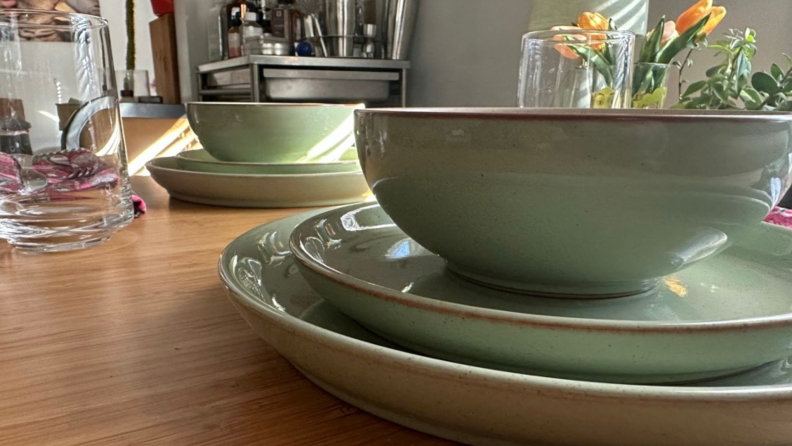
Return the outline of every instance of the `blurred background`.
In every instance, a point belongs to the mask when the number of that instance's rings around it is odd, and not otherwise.
[[[409,106],[512,106],[516,104],[517,82],[521,37],[528,27],[532,5],[532,0],[421,0],[411,52],[410,88],[408,95]],[[743,29],[748,26],[757,28],[760,52],[755,59],[758,68],[769,68],[770,63],[781,60],[781,52],[792,51],[792,28],[788,25],[792,12],[792,0],[719,0],[714,3],[727,7],[728,15],[715,32],[715,38],[730,28]],[[180,49],[180,63],[195,66],[208,61],[205,24],[211,0],[176,0],[178,42],[186,46]],[[117,36],[113,36],[117,64],[123,63],[124,38],[124,12],[119,0],[102,0],[103,13],[110,21]],[[146,24],[155,18],[148,2],[138,0],[138,64],[141,69],[151,64]],[[693,0],[651,0],[649,12],[649,23],[654,25],[664,13],[672,20],[693,4]],[[690,78],[697,78],[713,64],[712,53],[704,51],[695,55],[695,66],[690,72]],[[194,79],[190,72],[180,67],[183,99],[190,97]],[[668,84],[673,87],[677,83],[673,78]],[[675,94],[672,87],[669,96]]]

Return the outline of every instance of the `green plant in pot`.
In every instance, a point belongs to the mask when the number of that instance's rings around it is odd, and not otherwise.
[[[750,28],[742,32],[733,30],[710,48],[722,56],[722,62],[706,71],[707,79],[692,83],[681,97],[680,103],[674,108],[764,111],[792,111],[792,57],[785,54],[786,68],[781,68],[780,64],[772,64],[769,72],[752,72],[754,57],[757,51],[756,31]]]

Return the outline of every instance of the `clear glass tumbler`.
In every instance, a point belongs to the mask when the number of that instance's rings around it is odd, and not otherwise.
[[[144,70],[120,70],[116,72],[116,78],[120,93],[122,97],[127,97],[134,98],[150,96],[150,84],[148,71]]]
[[[107,21],[97,17],[59,12],[6,9],[0,11],[0,236],[16,247],[33,251],[52,252],[85,248],[102,243],[118,230],[131,222],[133,214],[125,148],[112,60]]]
[[[518,106],[530,108],[629,108],[631,104],[631,63],[635,37],[633,33],[625,31],[594,31],[565,27],[570,29],[531,32],[523,36],[519,86]]]

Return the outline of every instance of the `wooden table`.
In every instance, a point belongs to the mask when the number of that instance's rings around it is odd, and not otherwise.
[[[220,251],[239,234],[263,223],[292,214],[297,210],[250,210],[207,207],[172,200],[149,178],[134,178],[133,187],[148,203],[149,213],[117,234],[104,246],[72,253],[42,255],[21,253],[0,242],[0,445],[289,445],[447,445],[451,443],[411,431],[358,410],[334,398],[305,379],[247,326],[226,298],[215,269]]]

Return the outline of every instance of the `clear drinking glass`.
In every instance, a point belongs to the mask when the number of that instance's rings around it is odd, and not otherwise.
[[[519,107],[538,108],[629,108],[631,103],[631,63],[635,37],[633,33],[625,31],[598,31],[574,29],[531,32],[523,36],[518,101]]]
[[[16,247],[41,252],[64,251],[89,247],[103,242],[134,218],[124,142],[111,54],[107,21],[97,17],[59,12],[5,9],[0,11],[0,236]]]
[[[144,70],[120,70],[116,72],[116,78],[120,93],[122,97],[127,97],[134,98],[150,96],[150,84],[148,71]]]

